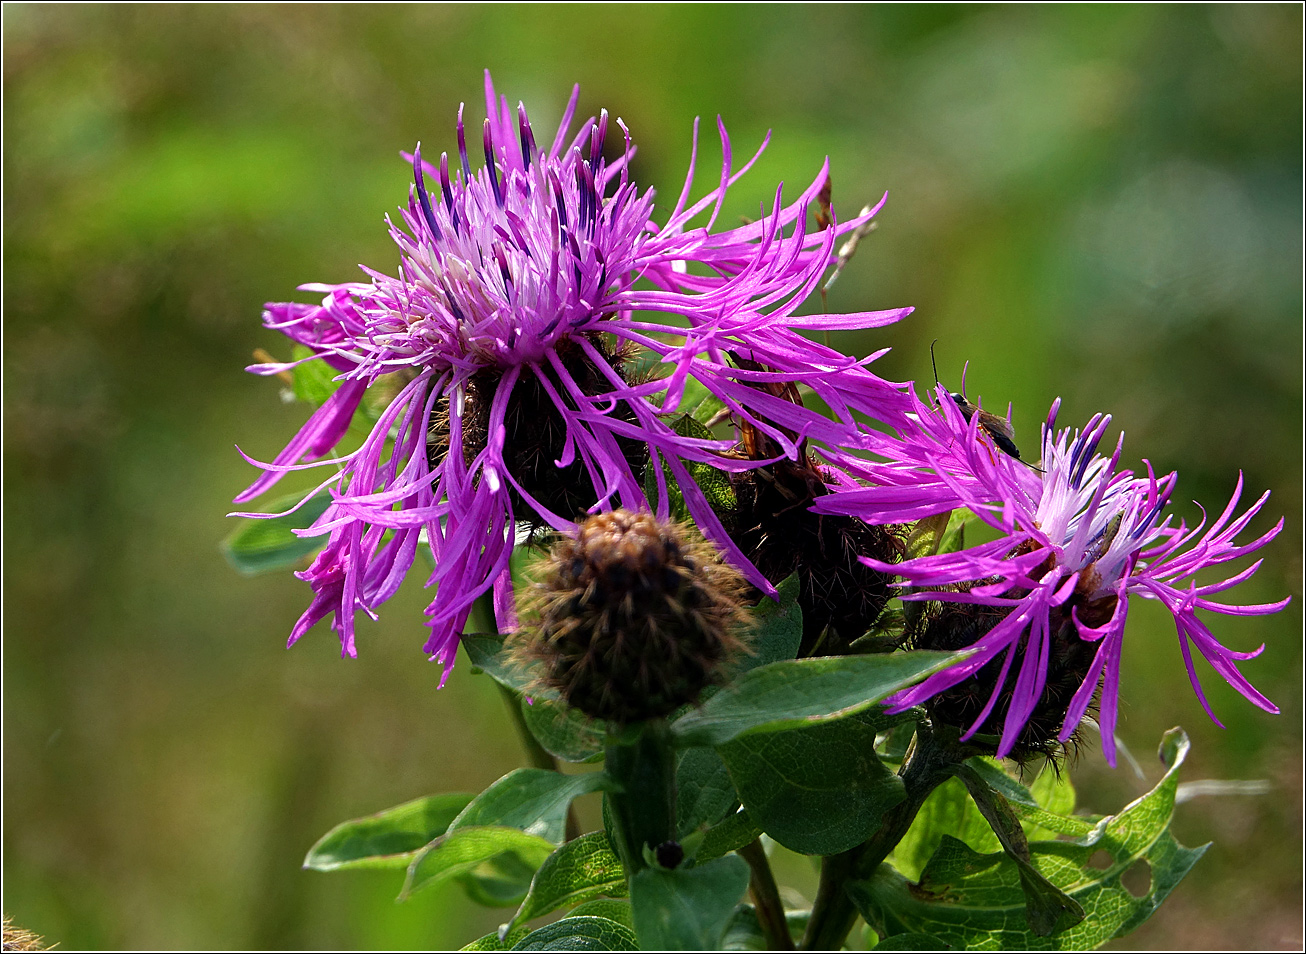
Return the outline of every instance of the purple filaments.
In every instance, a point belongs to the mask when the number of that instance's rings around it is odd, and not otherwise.
[[[724,157],[720,178],[706,196],[690,203],[694,163],[674,209],[662,225],[654,223],[652,190],[640,192],[627,171],[634,149],[623,124],[624,152],[611,164],[601,155],[608,116],[587,120],[570,139],[577,90],[548,149],[538,148],[524,109],[498,97],[486,73],[485,168],[471,170],[460,109],[457,133],[461,174],[451,178],[447,154],[436,168],[414,153],[415,184],[390,233],[402,253],[397,276],[364,267],[368,282],[300,287],[325,294],[321,304],[269,303],[263,319],[338,372],[338,389],[236,502],[254,499],[289,471],[329,465],[332,503],[306,534],[328,536],[326,547],[301,577],[313,585],[314,599],[291,633],[291,642],[330,614],[345,655],[355,655],[354,618],[393,596],[424,541],[435,558],[425,651],[449,670],[471,605],[492,587],[501,627],[513,626],[509,562],[519,521],[529,519],[567,530],[583,510],[644,509],[643,460],[659,482],[654,508],[665,517],[671,502],[660,460],[671,470],[699,527],[765,592],[773,590],[731,541],[685,465],[693,461],[741,471],[765,463],[724,456],[731,442],[680,436],[668,423],[692,377],[793,457],[801,439],[830,450],[859,443],[853,411],[895,424],[910,408],[905,390],[873,375],[865,364],[807,340],[803,331],[888,325],[911,309],[841,315],[795,315],[834,258],[835,238],[867,220],[869,214],[812,234],[805,231],[806,214],[827,172],[787,206],[779,193],[759,221],[726,232],[711,232],[728,188],[753,164],[733,170],[728,136],[719,124]],[[528,418],[557,436],[546,465],[589,483],[580,510],[561,506],[523,473],[512,446]],[[317,460],[337,447],[369,387],[393,393],[360,447],[331,460]],[[766,393],[766,380],[802,381],[835,410],[836,421]],[[665,376],[631,383],[620,353],[634,347],[665,367]],[[267,363],[250,370],[271,375],[291,366]],[[735,355],[768,369],[741,371]],[[707,226],[692,224],[710,209]]]
[[[892,699],[896,709],[923,704],[999,660],[1000,672],[981,710],[964,734],[968,738],[988,720],[1000,698],[1008,698],[997,755],[1008,755],[1043,695],[1048,677],[1050,646],[1071,626],[1080,639],[1097,644],[1093,658],[1071,699],[1057,738],[1064,743],[1076,729],[1101,685],[1099,722],[1105,755],[1113,766],[1122,638],[1130,595],[1162,602],[1174,617],[1183,656],[1194,690],[1213,720],[1192,662],[1193,647],[1248,700],[1269,712],[1279,711],[1240,672],[1237,664],[1262,652],[1233,652],[1216,640],[1196,610],[1243,616],[1276,613],[1289,601],[1243,606],[1215,601],[1213,596],[1251,577],[1259,563],[1218,582],[1198,585],[1195,573],[1253,553],[1278,534],[1283,520],[1260,537],[1240,545],[1233,542],[1264,504],[1268,493],[1236,517],[1242,477],[1226,509],[1203,533],[1205,522],[1192,529],[1163,516],[1177,475],[1136,477],[1131,471],[1117,471],[1123,435],[1109,458],[1095,452],[1111,419],[1096,415],[1082,431],[1054,431],[1059,401],[1054,403],[1042,433],[1042,475],[999,452],[988,442],[975,419],[968,423],[941,387],[939,411],[916,400],[916,418],[895,446],[897,462],[863,468],[879,485],[825,495],[816,502],[817,511],[851,513],[869,522],[897,522],[967,508],[1000,533],[999,539],[957,552],[923,557],[892,566],[866,562],[902,577],[912,590],[903,598],[995,608],[1006,615],[973,643],[970,657]]]

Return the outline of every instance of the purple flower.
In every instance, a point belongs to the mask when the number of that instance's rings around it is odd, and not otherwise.
[[[501,627],[514,626],[509,562],[519,521],[566,530],[586,511],[649,508],[642,485],[646,462],[658,480],[658,515],[666,517],[671,500],[660,460],[671,470],[699,527],[763,590],[773,590],[732,543],[687,468],[697,462],[740,471],[766,463],[725,456],[731,442],[681,436],[663,416],[676,411],[691,377],[794,457],[802,440],[832,447],[857,440],[853,410],[895,422],[909,407],[905,391],[876,377],[860,362],[807,340],[803,331],[884,325],[911,310],[800,317],[794,314],[833,260],[836,237],[864,223],[875,211],[822,231],[806,232],[806,213],[828,175],[825,168],[795,202],[785,205],[780,191],[758,222],[713,234],[726,191],[758,158],[733,171],[729,138],[718,121],[724,157],[720,176],[705,196],[690,202],[697,142],[684,188],[663,225],[653,223],[653,191],[640,191],[627,174],[634,148],[620,119],[625,149],[613,163],[602,157],[609,117],[589,118],[570,139],[577,89],[548,148],[538,147],[524,108],[498,98],[486,72],[485,167],[472,171],[460,109],[457,129],[459,170],[411,156],[416,182],[391,234],[402,254],[397,276],[365,268],[369,282],[300,287],[326,294],[320,305],[269,303],[263,319],[339,372],[340,386],[286,447],[236,502],[256,498],[288,471],[330,465],[331,505],[305,535],[329,535],[326,547],[300,577],[312,583],[314,599],[291,633],[291,644],[330,613],[345,655],[355,655],[354,612],[369,613],[395,593],[425,539],[436,561],[425,651],[449,670],[470,607],[492,587]],[[367,389],[379,386],[397,390],[360,447],[330,460],[317,460],[339,444]],[[771,395],[766,383],[801,380],[836,413],[835,421]],[[633,361],[641,353],[667,366],[667,375],[652,378]],[[293,365],[263,364],[249,370],[272,375]]]
[[[894,448],[893,464],[864,464],[858,472],[878,485],[830,494],[816,501],[816,511],[854,514],[869,522],[903,522],[966,507],[1001,535],[996,540],[956,552],[922,557],[894,566],[867,562],[902,577],[914,590],[903,598],[971,605],[978,635],[970,657],[894,698],[897,710],[925,703],[990,667],[999,671],[963,737],[971,737],[997,709],[1002,715],[998,756],[1010,754],[1044,695],[1057,660],[1048,658],[1068,638],[1096,644],[1073,690],[1056,738],[1064,743],[1077,727],[1101,685],[1099,724],[1107,761],[1115,765],[1114,742],[1122,639],[1130,596],[1158,600],[1172,612],[1189,678],[1208,715],[1219,724],[1207,703],[1192,663],[1193,647],[1248,700],[1271,713],[1279,710],[1239,672],[1238,663],[1262,652],[1235,652],[1220,644],[1197,614],[1199,610],[1242,616],[1275,613],[1289,602],[1244,606],[1214,601],[1213,596],[1253,576],[1261,561],[1225,579],[1199,586],[1193,575],[1256,551],[1280,532],[1282,520],[1261,537],[1240,545],[1233,542],[1267,500],[1268,492],[1237,517],[1242,475],[1226,508],[1203,532],[1206,520],[1191,530],[1163,515],[1177,475],[1156,478],[1149,463],[1146,478],[1117,468],[1124,435],[1109,458],[1095,453],[1111,418],[1095,415],[1082,431],[1054,431],[1060,401],[1054,402],[1042,432],[1042,473],[999,451],[981,427],[978,413],[968,422],[943,388],[937,389],[941,411],[927,406],[913,395],[915,418]]]

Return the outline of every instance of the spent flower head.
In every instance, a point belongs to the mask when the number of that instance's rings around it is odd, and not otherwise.
[[[996,540],[956,552],[921,557],[893,566],[867,561],[902,577],[911,589],[903,599],[943,602],[936,638],[960,643],[930,648],[974,647],[973,655],[895,697],[896,708],[925,704],[958,686],[971,696],[965,738],[981,730],[1000,734],[999,756],[1030,746],[1026,726],[1049,718],[1042,710],[1050,694],[1062,703],[1052,728],[1062,744],[1072,736],[1100,688],[1100,729],[1106,758],[1113,765],[1122,640],[1130,597],[1158,600],[1173,614],[1189,680],[1207,712],[1215,722],[1193,666],[1193,647],[1248,700],[1271,713],[1279,710],[1242,675],[1237,665],[1263,651],[1235,652],[1218,642],[1196,611],[1245,616],[1275,613],[1287,604],[1236,605],[1211,598],[1254,575],[1260,561],[1220,581],[1198,584],[1195,574],[1255,552],[1278,534],[1283,520],[1258,538],[1239,545],[1235,540],[1267,500],[1268,492],[1237,516],[1241,477],[1225,510],[1207,528],[1205,519],[1193,529],[1164,515],[1177,474],[1157,478],[1148,463],[1145,478],[1118,468],[1123,434],[1109,457],[1096,453],[1110,417],[1096,414],[1083,430],[1055,429],[1060,400],[1054,402],[1042,432],[1041,471],[1018,462],[992,444],[977,415],[968,420],[940,386],[938,410],[914,397],[915,419],[897,442],[892,464],[867,465],[861,470],[875,485],[828,495],[815,502],[816,511],[855,514],[872,523],[902,522],[966,507],[1000,534]]]
[[[728,455],[730,442],[678,434],[664,416],[677,411],[688,381],[694,378],[737,417],[772,438],[782,455],[795,458],[802,440],[829,447],[857,441],[853,411],[893,422],[908,409],[906,394],[854,360],[805,338],[803,331],[883,325],[905,316],[911,309],[803,317],[795,314],[833,260],[836,237],[865,223],[876,210],[820,231],[806,231],[807,212],[827,178],[827,169],[789,205],[780,191],[758,221],[713,233],[728,189],[758,158],[735,170],[726,129],[717,121],[724,156],[720,176],[704,197],[690,201],[698,140],[681,194],[661,225],[654,221],[653,192],[639,189],[628,174],[634,148],[620,119],[624,149],[612,163],[602,153],[610,127],[606,112],[569,135],[579,92],[574,91],[555,137],[541,149],[524,108],[497,97],[487,71],[482,168],[473,170],[460,109],[456,164],[443,154],[437,168],[415,152],[409,202],[389,229],[402,257],[396,275],[364,267],[368,282],[300,287],[325,294],[321,304],[269,303],[263,319],[338,372],[339,387],[236,502],[256,498],[289,471],[328,465],[331,505],[305,534],[329,536],[326,545],[302,577],[313,586],[313,602],[292,630],[290,643],[330,614],[345,655],[355,655],[354,613],[369,613],[395,593],[424,539],[435,557],[426,652],[449,669],[472,602],[492,588],[501,627],[513,627],[510,561],[519,522],[565,530],[586,513],[623,507],[668,513],[671,499],[661,461],[678,481],[693,519],[754,583],[769,593],[773,588],[735,545],[688,470],[694,462],[740,472],[764,463]],[[398,389],[359,448],[322,461],[339,444],[366,391],[382,382]],[[763,384],[801,381],[834,411],[834,419],[774,397]],[[667,371],[659,377],[638,373],[631,358],[639,351]],[[642,477],[647,464],[657,479],[657,500],[646,502]],[[268,363],[250,370],[273,375],[293,366]]]

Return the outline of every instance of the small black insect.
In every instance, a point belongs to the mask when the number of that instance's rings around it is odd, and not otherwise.
[[[950,396],[967,422],[971,421],[974,416],[978,415],[980,428],[987,433],[999,450],[1016,460],[1041,473],[1041,469],[1021,459],[1020,452],[1014,441],[1014,432],[1008,420],[984,410],[969,401],[963,393],[949,392]],[[934,345],[938,339],[931,342],[931,358],[935,376],[936,388],[939,384],[934,353]]]

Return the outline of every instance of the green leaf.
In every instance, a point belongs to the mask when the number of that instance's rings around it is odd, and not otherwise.
[[[544,839],[556,845],[564,841],[566,812],[575,797],[604,788],[608,781],[602,771],[570,776],[543,769],[519,768],[502,777],[474,799],[450,825],[450,831],[473,826],[509,826]]]
[[[822,657],[774,662],[747,672],[671,725],[680,747],[703,745],[719,746],[745,733],[762,731],[773,732],[846,717],[864,709],[962,659],[966,653],[915,652],[851,657]]]
[[[572,910],[569,916],[573,917],[592,916],[605,918],[616,922],[634,931],[633,913],[627,900],[600,897],[581,904]]]
[[[725,744],[719,750],[752,821],[784,847],[808,855],[830,855],[845,851],[866,840],[878,827],[882,813],[904,799],[904,782],[880,762],[874,751],[876,735],[883,724],[877,713],[865,712],[840,720],[782,732],[747,735]]]
[[[513,827],[487,826],[483,827],[461,827],[437,838],[415,856],[408,869],[400,900],[405,900],[415,892],[451,877],[469,874],[502,853],[516,853],[523,864],[533,869],[539,866],[553,850],[553,845],[545,839]]]
[[[979,852],[994,852],[1000,850],[1000,844],[959,779],[952,778],[941,784],[929,794],[908,831],[895,848],[891,858],[893,865],[908,878],[918,878],[933,854],[937,851],[946,833]]]
[[[714,749],[703,747],[684,749],[679,753],[676,774],[677,798],[677,832],[682,839],[704,825],[712,826],[725,817],[739,800],[724,762]]]
[[[474,797],[469,793],[450,793],[421,798],[372,815],[344,822],[333,828],[310,849],[303,866],[307,869],[325,871],[353,868],[402,868],[408,865],[419,850],[447,830],[450,824]]]
[[[750,612],[750,627],[747,638],[752,653],[743,657],[738,672],[742,673],[773,662],[794,660],[798,652],[802,636],[802,611],[798,601],[801,585],[796,572],[777,585],[777,599],[762,598]]]
[[[529,892],[510,924],[515,926],[561,908],[574,906],[601,896],[624,897],[627,892],[624,869],[610,845],[605,831],[587,833],[563,845],[551,854],[540,867],[531,883]]]
[[[736,855],[729,855],[692,868],[666,869],[651,867],[638,872],[631,881],[631,902],[637,934],[641,948],[657,950],[714,950],[719,947],[738,903],[748,885],[749,871],[747,863]]]
[[[505,636],[490,632],[463,633],[461,639],[463,647],[474,668],[485,673],[502,685],[520,693],[527,694],[537,701],[556,698],[556,694],[535,685],[531,673],[524,667],[518,664],[510,652],[505,650]]]
[[[520,703],[524,721],[533,735],[545,750],[556,757],[569,762],[596,762],[602,758],[605,735],[603,723],[595,721],[579,710],[567,707],[557,701],[533,696],[529,703],[524,696]]]
[[[1073,788],[1070,792],[1069,811],[1059,811],[1043,806],[1028,789],[1005,772],[998,763],[991,759],[977,757],[967,760],[966,766],[995,791],[1002,795],[1021,819],[1048,831],[1071,836],[1082,836],[1091,831],[1097,819],[1068,816],[1074,807]],[[1060,805],[1064,808],[1064,794]],[[1044,791],[1049,787],[1044,782]]]
[[[624,925],[606,918],[593,916],[567,917],[530,933],[513,947],[512,951],[633,951],[638,950],[634,931]]]
[[[533,856],[526,858],[513,850],[494,855],[457,878],[471,901],[487,907],[516,907],[523,901],[539,863]]]
[[[335,392],[341,382],[334,380],[338,372],[323,360],[306,360],[290,370],[293,380],[292,390],[297,400],[320,406]],[[301,361],[318,353],[303,345],[296,344],[292,348],[292,360]]]
[[[1206,850],[1180,846],[1169,830],[1180,766],[1188,751],[1188,740],[1181,730],[1172,730],[1163,740],[1161,754],[1169,769],[1156,788],[1115,815],[1103,819],[1084,836],[1070,841],[1042,841],[1029,843],[1030,863],[1037,872],[1091,914],[1087,919],[1047,937],[1037,936],[1026,924],[1026,901],[1019,867],[1002,851],[983,855],[947,835],[914,885],[888,865],[882,865],[870,878],[848,884],[848,893],[870,925],[883,936],[923,932],[959,949],[1089,949],[1124,935],[1146,921]],[[1122,876],[1141,863],[1150,871],[1150,885],[1137,897],[1122,884]],[[1089,864],[1100,851],[1109,859],[1105,868]]]
[[[307,528],[324,513],[331,502],[330,493],[323,492],[314,496],[295,512],[284,516],[265,519],[241,518],[236,528],[225,538],[220,547],[228,562],[241,574],[252,575],[299,566],[310,556],[325,546],[327,536],[303,537],[294,534],[292,530]],[[276,499],[267,505],[270,512],[282,512],[298,503],[304,495],[296,494]]]
[[[733,508],[736,502],[734,491],[730,482],[729,474],[706,463],[685,461],[684,466],[688,474],[717,513],[723,513]],[[682,492],[670,467],[664,459],[648,463],[644,476],[644,487],[647,500],[656,501],[659,497],[655,466],[660,466],[664,475],[670,502],[671,517],[682,521],[691,519]],[[676,418],[670,425],[673,431],[681,436],[710,440],[715,439],[710,430],[686,412]]]
[[[708,830],[694,853],[694,857],[697,863],[702,863],[738,850],[753,841],[763,833],[761,828],[753,822],[747,810],[740,810]]]
[[[945,951],[954,950],[933,935],[914,933],[902,933],[883,939],[870,950],[891,952],[924,951]]]
[[[721,946],[721,950],[736,951],[768,950],[767,942],[757,917],[755,907],[751,904],[746,903],[738,906],[731,920]],[[788,911],[785,914],[786,925],[792,939],[797,940],[802,936],[810,919],[810,910]]]
[[[529,934],[529,929],[523,927],[510,932],[501,940],[497,932],[487,934],[460,949],[462,951],[508,951],[518,942]]]
[[[1019,870],[1022,889],[1026,898],[1026,920],[1031,931],[1042,938],[1081,922],[1085,916],[1084,908],[1046,879],[1032,864],[1029,846],[1021,823],[1005,798],[987,784],[971,766],[963,764],[955,767],[954,771],[966,787],[979,810],[997,837],[1004,851]]]

